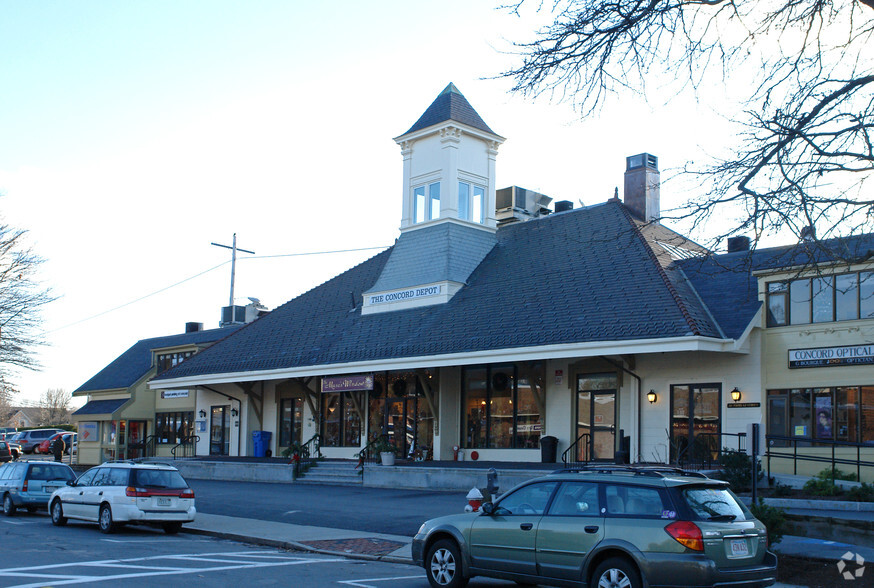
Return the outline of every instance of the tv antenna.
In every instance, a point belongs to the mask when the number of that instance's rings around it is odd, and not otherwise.
[[[229,246],[212,242],[211,245],[233,250],[232,251],[231,280],[230,285],[230,291],[229,306],[234,306],[234,293],[235,271],[235,264],[237,251],[253,254],[256,252],[243,249],[237,247],[236,233],[234,232],[232,246]]]

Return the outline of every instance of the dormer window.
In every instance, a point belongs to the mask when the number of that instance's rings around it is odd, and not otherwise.
[[[414,190],[414,222],[419,223],[440,218],[440,183],[436,182],[428,185],[417,186]]]
[[[485,191],[484,187],[464,182],[459,182],[458,190],[459,200],[459,218],[481,224],[484,222],[484,213]]]

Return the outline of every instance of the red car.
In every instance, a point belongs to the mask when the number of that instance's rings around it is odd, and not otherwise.
[[[38,445],[34,447],[34,453],[39,454],[41,453],[46,454],[51,453],[51,448],[54,441],[64,435],[70,433],[67,431],[63,431],[55,434],[43,441]],[[65,448],[65,454],[69,448]]]

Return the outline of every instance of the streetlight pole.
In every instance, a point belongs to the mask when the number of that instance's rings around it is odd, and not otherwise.
[[[229,246],[212,242],[211,245],[233,250],[232,251],[231,280],[230,285],[230,291],[229,306],[234,306],[234,294],[235,272],[236,253],[239,251],[255,255],[255,252],[243,249],[238,249],[236,243],[236,232],[233,236],[232,246]]]

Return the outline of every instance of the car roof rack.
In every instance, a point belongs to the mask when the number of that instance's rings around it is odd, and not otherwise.
[[[676,466],[664,465],[642,465],[620,464],[606,464],[586,463],[577,466],[555,470],[551,474],[559,474],[588,472],[612,474],[613,473],[623,473],[644,476],[664,477],[679,476],[696,477],[704,479],[711,479],[701,472],[686,470]]]

